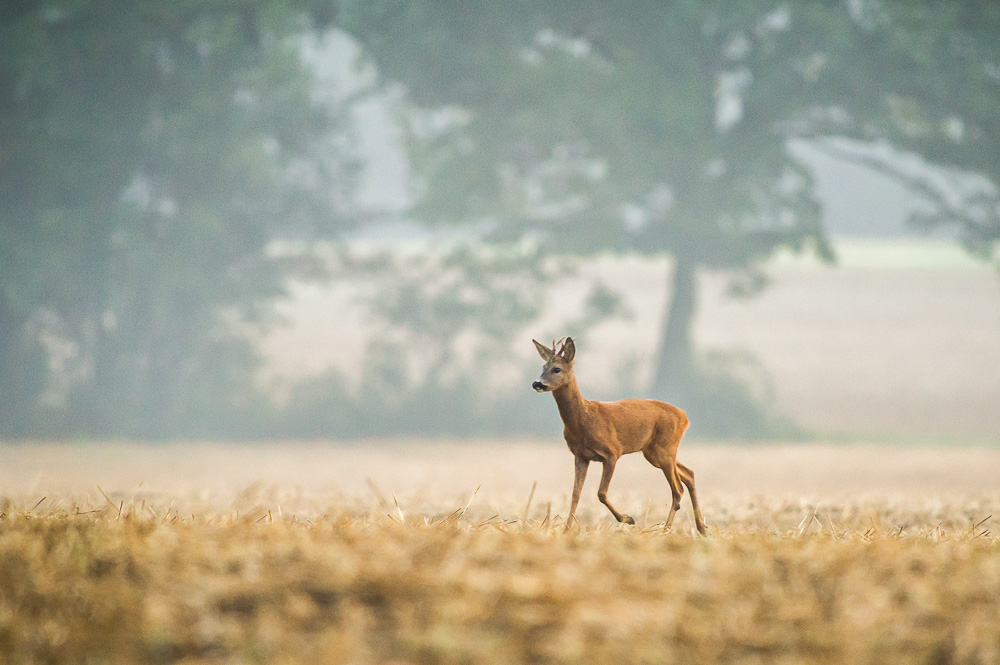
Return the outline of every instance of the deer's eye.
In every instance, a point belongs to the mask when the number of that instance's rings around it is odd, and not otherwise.
[[[561,368],[557,367],[556,367],[552,369],[552,373],[555,374],[556,374],[561,372]]]

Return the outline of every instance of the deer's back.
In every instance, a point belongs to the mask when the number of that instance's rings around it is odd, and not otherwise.
[[[676,406],[662,401],[645,399],[627,399],[613,402],[595,402],[602,417],[609,426],[622,449],[621,455],[641,450],[652,442],[664,439],[672,439],[681,435],[688,425],[689,421],[684,411]]]

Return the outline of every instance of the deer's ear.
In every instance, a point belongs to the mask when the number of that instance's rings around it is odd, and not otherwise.
[[[533,339],[532,340],[539,354],[546,362],[550,360],[554,355],[554,351],[549,349],[542,344]]]
[[[572,362],[575,356],[575,344],[573,338],[567,337],[562,347],[561,355],[566,362]]]

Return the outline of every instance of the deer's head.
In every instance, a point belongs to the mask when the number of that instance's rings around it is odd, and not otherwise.
[[[575,355],[575,345],[572,338],[567,337],[557,342],[553,341],[553,345],[551,349],[536,341],[532,340],[539,354],[545,362],[540,376],[531,386],[537,392],[546,392],[555,390],[571,382],[573,378],[573,362]]]

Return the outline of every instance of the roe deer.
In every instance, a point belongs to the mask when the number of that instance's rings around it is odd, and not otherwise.
[[[617,511],[607,499],[607,493],[617,460],[625,454],[641,451],[649,463],[662,470],[670,487],[673,501],[665,524],[665,530],[670,528],[681,501],[684,485],[688,489],[698,531],[705,535],[706,527],[697,502],[693,472],[676,461],[677,448],[689,422],[684,410],[664,402],[646,399],[628,399],[612,402],[589,401],[582,397],[573,373],[575,346],[573,338],[565,338],[550,349],[536,341],[532,340],[545,363],[540,376],[531,386],[538,392],[552,392],[564,425],[564,438],[575,459],[575,479],[566,527],[567,532],[573,521],[590,462],[599,461],[604,466],[597,496],[619,522],[634,524],[633,518]]]

